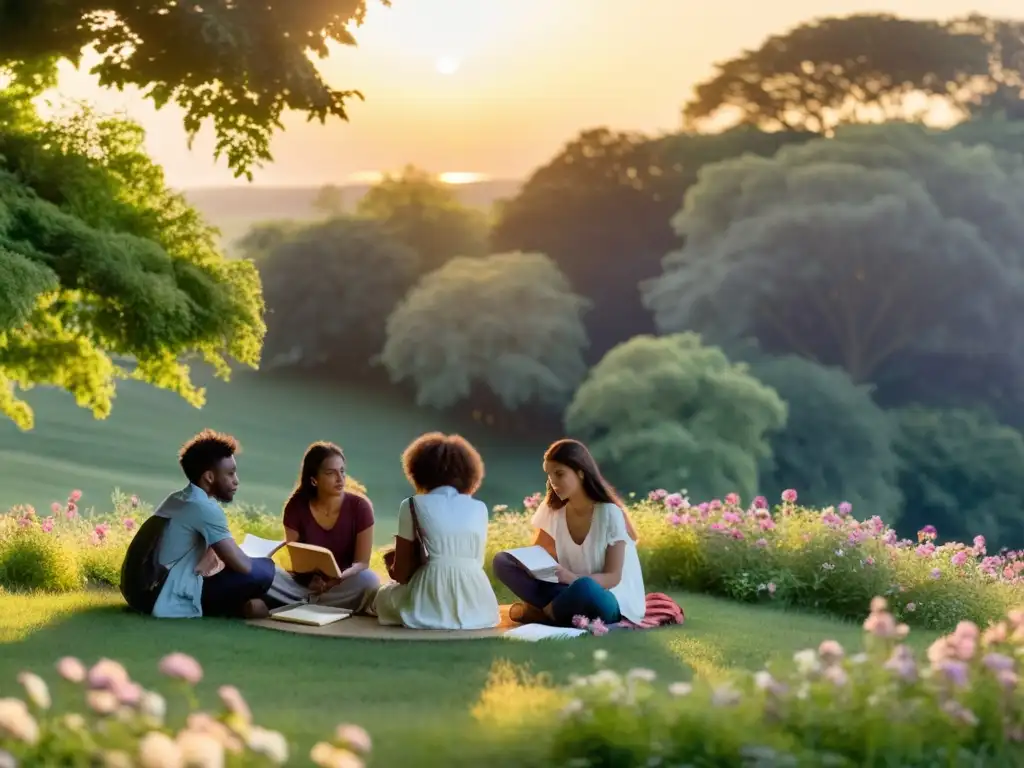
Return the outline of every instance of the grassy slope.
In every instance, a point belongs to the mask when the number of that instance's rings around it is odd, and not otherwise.
[[[610,654],[608,665],[622,672],[637,665],[655,670],[664,683],[691,678],[692,673],[713,676],[733,667],[756,669],[771,659],[782,659],[825,638],[835,638],[849,648],[859,648],[860,628],[824,618],[785,613],[692,595],[678,596],[688,615],[685,628],[647,632],[618,632],[606,637],[537,644],[497,640],[458,642],[406,642],[335,640],[279,633],[221,620],[158,622],[123,613],[118,598],[101,592],[59,596],[0,596],[0,696],[16,693],[15,675],[28,667],[52,680],[52,663],[62,655],[73,653],[89,663],[106,656],[122,661],[142,684],[158,684],[156,665],[161,655],[178,650],[195,655],[207,669],[201,692],[204,702],[213,703],[218,684],[236,683],[252,703],[257,721],[283,730],[298,741],[303,754],[339,722],[357,722],[367,728],[377,742],[375,765],[475,764],[464,730],[472,723],[471,709],[482,699],[492,667],[503,660],[549,676],[554,683],[566,683],[571,675],[593,672],[592,650],[604,647]],[[493,710],[501,718],[513,718],[517,711],[546,706],[538,695],[503,689],[491,692]],[[911,637],[920,648],[935,636],[917,631]],[[511,765],[515,755],[505,753]]]
[[[479,497],[489,503],[517,503],[524,495],[541,487],[543,479],[539,466],[546,440],[540,438],[524,445],[473,424],[456,424],[448,415],[407,405],[396,393],[367,391],[347,385],[324,386],[247,373],[237,373],[228,385],[197,373],[197,379],[209,385],[207,406],[196,410],[173,394],[132,382],[121,383],[111,418],[98,422],[63,392],[37,390],[28,394],[36,413],[36,429],[21,433],[10,422],[0,418],[0,509],[27,502],[42,510],[77,487],[85,492],[84,505],[106,509],[112,488],[138,494],[153,504],[184,483],[176,462],[177,448],[194,433],[207,426],[233,433],[243,444],[239,464],[242,484],[238,499],[279,509],[295,479],[304,448],[314,440],[332,440],[346,448],[350,473],[366,484],[382,525],[377,526],[380,541],[391,534],[398,502],[410,492],[400,468],[400,453],[408,442],[422,432],[432,430],[461,431],[477,444],[487,464],[487,476]]]

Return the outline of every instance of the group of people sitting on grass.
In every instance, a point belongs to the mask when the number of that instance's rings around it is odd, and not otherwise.
[[[222,505],[232,501],[239,487],[236,439],[207,429],[184,445],[178,458],[189,485],[169,496],[154,512],[153,522],[161,527],[158,538],[149,537],[157,574],[143,584],[122,585],[122,592],[152,589],[152,616],[163,618],[214,616],[263,618],[275,607],[308,600],[376,617],[382,625],[439,630],[472,630],[496,627],[501,621],[498,602],[484,568],[489,520],[487,505],[474,498],[485,473],[480,455],[468,441],[458,435],[425,434],[411,443],[402,456],[402,466],[415,494],[400,504],[395,548],[388,559],[389,582],[384,583],[370,567],[374,536],[374,510],[368,498],[346,489],[346,461],[343,451],[333,443],[315,442],[304,455],[297,485],[283,509],[285,540],[317,545],[332,551],[341,577],[290,573],[267,558],[249,557],[233,538]],[[493,574],[520,599],[508,612],[513,621],[569,626],[579,616],[613,625],[621,621],[639,626],[645,618],[645,589],[636,547],[637,535],[622,502],[602,476],[589,450],[579,441],[563,439],[550,446],[542,459],[548,493],[532,518],[536,541],[557,560],[557,584],[537,579],[505,551],[492,559]],[[127,565],[145,544],[142,528],[129,550],[122,579],[135,579]]]

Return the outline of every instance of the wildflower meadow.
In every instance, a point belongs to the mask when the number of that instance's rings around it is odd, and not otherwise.
[[[573,642],[590,649],[599,668],[593,675],[530,687],[526,700],[534,702],[542,687],[561,717],[526,706],[519,720],[531,738],[517,741],[518,757],[534,765],[621,766],[662,765],[1011,766],[1024,762],[1024,701],[1017,690],[1024,647],[1024,556],[1018,552],[988,553],[985,540],[937,545],[938,531],[925,526],[913,540],[902,539],[878,517],[859,518],[848,503],[822,509],[802,507],[795,490],[786,491],[775,505],[760,496],[745,503],[736,496],[694,504],[683,494],[658,490],[629,502],[648,590],[668,590],[687,608],[687,594],[703,593],[732,601],[851,620],[864,625],[863,649],[846,648],[828,636],[815,639],[815,648],[789,653],[760,669],[668,680],[641,666],[618,673],[617,642],[603,623],[574,620],[590,637]],[[257,727],[242,692],[230,685],[217,688],[220,710],[200,707],[193,688],[203,675],[199,660],[173,652],[158,662],[168,691],[149,690],[132,681],[123,665],[107,658],[88,666],[72,658],[39,661],[50,666],[49,682],[37,670],[23,669],[16,680],[0,680],[0,766],[47,764],[157,767],[301,764],[355,768],[373,760],[365,724],[340,726],[334,735],[300,747],[289,733]],[[43,513],[24,505],[0,515],[0,587],[13,596],[116,588],[125,547],[152,508],[138,497],[116,491],[108,512],[88,508],[82,494],[74,490]],[[488,545],[492,553],[531,541],[530,513],[542,502],[538,493],[523,500],[522,509],[494,508]],[[280,536],[280,521],[258,509],[233,504],[228,516],[234,535]],[[910,628],[946,632],[922,655],[923,646],[908,640]],[[468,744],[510,744],[508,734],[487,731],[466,737]],[[502,712],[512,698],[502,692]]]

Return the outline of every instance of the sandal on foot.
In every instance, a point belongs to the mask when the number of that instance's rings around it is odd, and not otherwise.
[[[542,610],[523,602],[516,602],[510,606],[509,613],[509,617],[512,621],[523,624],[532,623],[543,623],[547,620]]]

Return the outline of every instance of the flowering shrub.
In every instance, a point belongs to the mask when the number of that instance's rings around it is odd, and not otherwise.
[[[864,625],[866,636],[863,651],[850,656],[836,641],[826,640],[816,649],[801,650],[785,668],[735,676],[724,682],[677,682],[660,687],[653,672],[636,668],[623,676],[605,668],[586,678],[575,680],[553,743],[552,764],[581,766],[638,765],[751,765],[918,766],[959,765],[1014,766],[1024,762],[1024,700],[1019,693],[1020,658],[1024,651],[1024,611],[1010,612],[1008,619],[981,632],[975,624],[963,621],[952,634],[935,642],[922,662],[903,641],[910,630],[888,611],[885,599],[876,597]]]
[[[761,496],[745,507],[736,495],[693,505],[683,494],[657,490],[628,510],[640,537],[639,552],[647,585],[706,593],[745,602],[766,602],[858,620],[863,619],[863,608],[875,594],[889,596],[899,620],[927,628],[949,629],[962,619],[985,623],[1024,603],[1024,553],[987,554],[984,538],[978,537],[969,546],[958,542],[935,547],[936,531],[931,526],[920,531],[917,541],[902,540],[878,517],[857,521],[848,503],[819,510],[800,507],[795,489],[783,492],[781,504],[773,507]],[[527,516],[500,509],[492,522],[488,547],[491,553],[523,544],[533,537]],[[528,512],[541,503],[539,494],[523,500]]]
[[[74,700],[57,714],[49,685],[38,675],[25,671],[17,677],[24,691],[21,697],[0,698],[0,766],[16,764],[158,768],[218,768],[222,766],[284,765],[289,759],[289,746],[283,734],[254,725],[248,704],[235,686],[223,686],[218,690],[222,710],[213,714],[197,710],[193,688],[203,678],[203,669],[195,659],[177,652],[160,660],[159,669],[177,690],[186,711],[183,721],[174,725],[167,720],[168,705],[164,695],[136,684],[122,665],[106,658],[87,669],[77,658],[65,657],[58,662],[59,692]],[[316,765],[360,768],[372,745],[367,733],[357,726],[341,725],[331,741],[318,744],[309,756]]]

